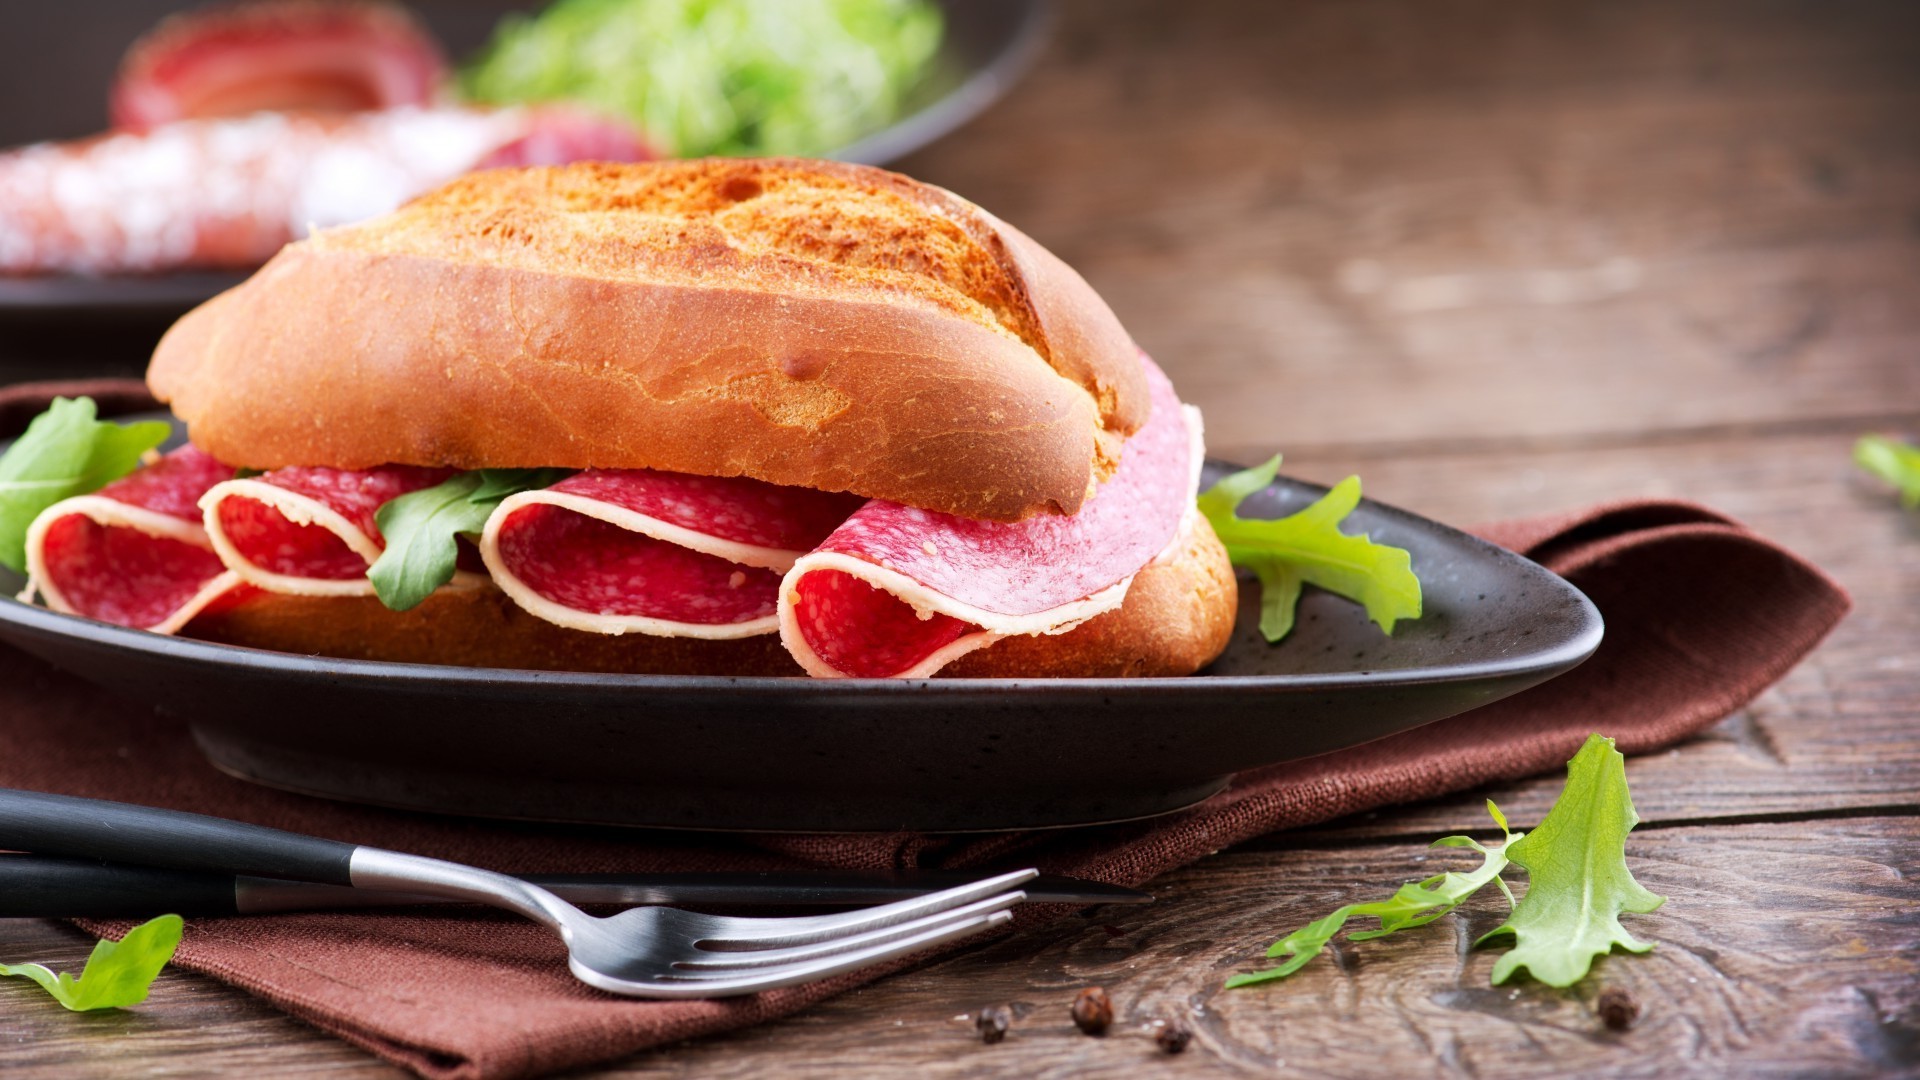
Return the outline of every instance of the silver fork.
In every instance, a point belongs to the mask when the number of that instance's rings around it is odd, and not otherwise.
[[[842,914],[780,918],[749,918],[704,915],[666,907],[637,907],[606,918],[593,916],[525,880],[464,865],[177,811],[0,788],[0,849],[436,895],[491,905],[521,914],[555,930],[567,945],[571,972],[587,984],[620,995],[653,998],[693,998],[731,996],[804,983],[899,957],[1002,925],[1012,917],[1006,910],[1026,897],[1014,887],[1038,875],[1028,868],[925,896]]]

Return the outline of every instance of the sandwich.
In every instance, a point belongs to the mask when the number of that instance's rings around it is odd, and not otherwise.
[[[190,442],[114,482],[41,511],[25,537],[30,586],[49,607],[145,629],[298,654],[474,666],[709,675],[1099,677],[1188,675],[1218,656],[1232,628],[1237,590],[1225,551],[1194,505],[1202,456],[1201,421],[1083,279],[1028,237],[950,192],[875,168],[780,158],[585,165],[476,172],[370,222],[318,231],[173,325],[153,354],[148,386],[185,423]]]

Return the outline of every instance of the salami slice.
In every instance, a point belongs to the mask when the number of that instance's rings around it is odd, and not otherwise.
[[[1175,540],[1194,505],[1201,458],[1199,413],[1181,404],[1164,374],[1144,356],[1154,405],[1148,423],[1128,441],[1116,472],[1074,516],[1041,515],[1016,523],[977,521],[875,499],[859,510],[789,571],[780,590],[779,615],[782,640],[808,673],[824,677],[927,676],[961,655],[1006,636],[1061,633],[1121,604],[1134,574]]]
[[[448,76],[446,58],[430,34],[400,5],[381,3],[315,3],[310,0],[254,0],[245,4],[216,5],[170,16],[135,42],[124,56],[108,102],[116,128],[143,132],[176,120],[240,115],[268,109],[359,110],[431,105]]]
[[[590,632],[726,639],[776,631],[779,578],[861,504],[859,497],[770,484],[745,478],[706,477],[647,470],[589,470],[544,490],[510,495],[488,521],[480,550],[495,583],[526,611],[561,626]]]
[[[175,633],[198,613],[238,599],[249,590],[215,555],[199,518],[198,498],[234,471],[189,445],[92,494],[68,498],[42,512],[30,526],[26,539],[30,586],[54,610],[165,634]]]
[[[368,471],[292,466],[251,478],[227,480],[208,489],[200,501],[207,538],[221,561],[242,580],[271,593],[320,596],[374,595],[374,588],[365,573],[384,549],[374,514],[387,500],[444,482],[455,470],[406,466],[382,466]],[[470,573],[455,581],[474,585],[478,577]]]

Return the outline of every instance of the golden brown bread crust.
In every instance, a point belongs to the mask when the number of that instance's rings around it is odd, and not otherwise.
[[[388,462],[463,467],[648,467],[859,493],[974,517],[1009,521],[1037,512],[1074,512],[1150,409],[1142,364],[1126,332],[1084,280],[1033,241],[948,192],[873,168],[795,160],[713,160],[489,172],[467,177],[375,222],[329,231],[289,246],[249,281],[188,314],[160,342],[148,383],[189,425],[193,441],[225,462],[261,469],[295,464],[363,468]]]
[[[227,609],[197,617],[182,633],[200,639],[294,653],[360,659],[545,670],[714,675],[803,675],[775,634],[725,641],[628,635],[609,636],[564,629],[529,615],[492,587],[440,591],[409,612],[393,612],[371,597],[306,597],[259,593]],[[1201,519],[1172,557],[1153,562],[1136,576],[1123,606],[1062,635],[1008,638],[961,658],[938,673],[943,677],[1132,677],[1190,674],[1215,658],[1228,644],[1238,592],[1224,549]]]

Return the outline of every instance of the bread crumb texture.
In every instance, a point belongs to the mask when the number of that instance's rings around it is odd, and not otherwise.
[[[410,203],[396,214],[368,224],[326,231],[309,242],[320,248],[427,257],[624,282],[752,288],[799,298],[863,300],[877,293],[918,302],[1015,337],[1051,363],[1051,346],[994,222],[977,208],[944,191],[879,169],[786,159],[709,159],[645,164],[592,163],[472,174]]]
[[[872,167],[792,159],[641,162],[473,173],[380,219],[322,232],[286,248],[250,280],[182,318],[157,347],[148,384],[189,425],[194,440],[220,459],[261,469],[294,463],[358,469],[381,463],[486,467],[654,468],[840,490],[996,521],[1076,509],[1117,464],[1124,439],[1143,424],[1151,404],[1139,353],[1111,311],[1076,273],[1024,235],[950,192]]]

